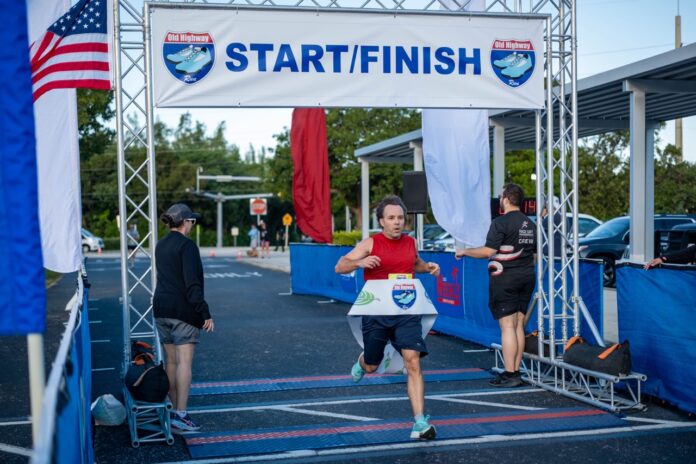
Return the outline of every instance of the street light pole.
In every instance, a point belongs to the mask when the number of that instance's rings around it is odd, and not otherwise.
[[[222,233],[223,211],[223,201],[224,201],[222,193],[218,193],[217,198],[217,248],[222,248]]]

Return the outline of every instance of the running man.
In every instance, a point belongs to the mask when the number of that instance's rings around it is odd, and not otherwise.
[[[500,196],[500,202],[505,214],[493,220],[489,229],[484,246],[457,250],[455,257],[465,256],[490,259],[488,266],[489,274],[489,306],[494,319],[498,321],[501,331],[502,348],[505,371],[489,382],[496,387],[516,387],[522,384],[519,369],[523,355],[525,342],[524,325],[525,314],[535,286],[535,275],[536,225],[519,209],[525,197],[522,188],[515,184],[506,184]]]
[[[359,382],[366,373],[372,373],[377,370],[383,358],[386,345],[389,340],[395,349],[401,353],[408,374],[407,389],[415,421],[411,434],[412,439],[434,439],[436,435],[435,427],[428,423],[429,416],[424,416],[424,383],[419,359],[428,354],[422,335],[421,316],[363,316],[362,325],[364,352],[353,367],[351,372],[354,382]],[[376,279],[388,279],[390,274],[398,274],[429,273],[435,276],[439,275],[440,269],[438,264],[431,262],[426,263],[418,255],[414,239],[402,233],[405,222],[406,207],[398,196],[386,196],[377,207],[376,214],[382,228],[382,232],[361,242],[352,250],[338,261],[334,271],[340,274],[347,274],[359,268],[364,269],[364,281]]]

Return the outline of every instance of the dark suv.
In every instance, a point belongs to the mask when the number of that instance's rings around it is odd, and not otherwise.
[[[629,243],[629,227],[630,219],[627,215],[609,220],[578,240],[579,244],[579,254],[581,258],[589,258],[602,259],[604,263],[604,286],[615,286],[615,274],[614,265],[616,260],[621,259],[625,249]],[[692,216],[682,215],[655,215],[654,229],[667,231],[680,224],[696,223],[696,219]]]

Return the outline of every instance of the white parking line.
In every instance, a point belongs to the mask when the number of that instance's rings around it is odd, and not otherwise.
[[[409,449],[433,449],[444,447],[516,441],[545,440],[556,438],[567,438],[587,436],[605,437],[609,435],[622,433],[684,428],[696,428],[696,424],[689,422],[679,422],[674,424],[658,424],[650,425],[568,431],[541,433],[533,433],[509,435],[493,435],[472,438],[428,441],[420,441],[404,443],[317,450],[304,450],[272,454],[197,460],[167,462],[162,464],[214,464],[294,459],[301,458],[355,454],[360,453],[391,451]]]
[[[89,324],[100,324],[103,322],[100,320],[96,320],[92,321],[89,321]]]
[[[7,452],[7,453],[20,455],[28,457],[32,457],[32,450],[12,445],[0,443],[0,451]]]
[[[315,401],[263,406],[264,405],[235,406],[195,410],[189,410],[189,414],[203,414],[227,412],[254,411],[258,411],[266,409],[289,408],[298,408],[312,406],[341,405],[351,404],[383,402],[402,401],[408,401],[408,398],[404,396],[388,396],[390,397],[348,399],[324,401]],[[514,389],[497,390],[488,392],[475,392],[440,394],[426,395],[426,400],[431,399],[436,400],[442,398],[448,399],[455,398],[473,396],[491,396],[509,394],[521,394],[528,393],[543,392],[543,389],[535,388],[518,388]]]
[[[498,407],[512,409],[533,411],[534,410],[542,410],[546,408],[533,407],[516,405],[500,403],[471,400],[460,399],[443,396],[441,397],[430,398],[439,401],[444,401],[467,404],[472,404],[477,405]]]
[[[491,352],[491,350],[489,349],[472,349],[468,350],[463,350],[464,353],[472,353],[487,352]]]
[[[92,372],[109,371],[115,370],[115,368],[114,367],[111,367],[107,368],[95,368],[91,370]]]
[[[639,422],[655,424],[681,424],[684,422],[677,421],[665,420],[648,418],[636,417],[624,417],[624,419],[632,421]]]
[[[111,341],[107,339],[102,339],[104,340],[92,340],[91,343],[108,343]]]
[[[280,407],[268,408],[267,409],[275,410],[298,413],[317,416],[322,416],[343,419],[362,421],[373,421],[380,420],[377,418],[359,416],[328,412],[289,407],[279,406]]]
[[[0,422],[0,427],[4,426],[8,426],[23,425],[30,424],[33,422],[30,420],[26,420],[22,421],[16,421]]]

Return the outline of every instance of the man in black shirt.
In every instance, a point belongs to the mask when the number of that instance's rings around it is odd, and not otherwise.
[[[456,257],[489,258],[489,307],[493,316],[500,324],[505,371],[492,381],[491,385],[498,387],[515,387],[521,385],[519,370],[525,343],[524,324],[524,317],[535,286],[534,254],[536,249],[536,226],[520,209],[524,196],[522,188],[515,184],[505,184],[499,200],[505,214],[493,220],[488,232],[485,245],[481,247],[457,250]]]

